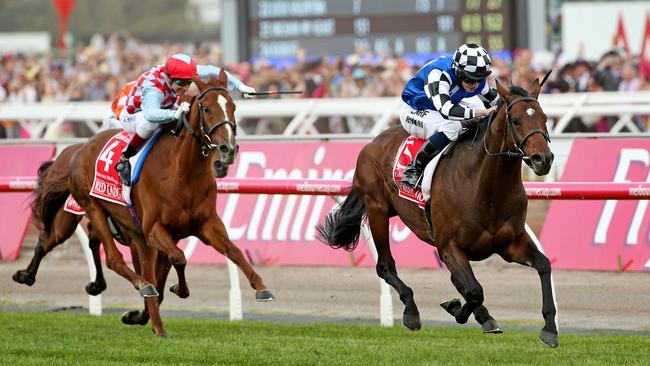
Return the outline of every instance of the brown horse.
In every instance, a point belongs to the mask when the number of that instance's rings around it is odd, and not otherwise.
[[[14,281],[30,286],[34,284],[41,261],[47,254],[74,234],[77,226],[81,221],[83,217],[64,211],[64,204],[69,194],[69,183],[70,163],[73,155],[83,144],[76,144],[68,147],[53,161],[48,161],[39,166],[37,187],[34,191],[31,206],[33,222],[40,232],[33,256],[27,268],[16,272],[13,276]],[[106,289],[106,283],[103,274],[99,252],[100,241],[89,222],[88,227],[89,246],[92,252],[96,271],[96,279],[88,283],[85,288],[88,295],[98,295]],[[156,268],[157,272],[157,290],[160,295],[158,299],[162,303],[166,278],[171,266],[166,256],[158,256]],[[126,324],[146,324],[149,318],[146,309],[142,311],[130,311],[125,313],[122,318],[122,322]],[[131,252],[136,273],[141,273],[136,249],[131,246]],[[120,231],[126,244],[131,240]],[[174,288],[179,285],[174,285],[171,292],[175,292]]]
[[[358,242],[361,221],[366,215],[378,253],[377,274],[398,292],[405,307],[402,322],[408,329],[417,330],[422,326],[412,290],[398,277],[389,242],[389,217],[398,215],[419,239],[436,247],[441,258],[451,273],[451,281],[465,300],[465,305],[456,299],[440,304],[460,323],[465,323],[472,312],[486,333],[500,333],[501,329],[483,305],[483,290],[473,273],[470,262],[484,259],[496,253],[506,260],[535,268],[541,279],[543,300],[542,313],[546,321],[539,339],[546,345],[557,347],[556,311],[552,290],[550,261],[538,249],[525,230],[527,199],[521,176],[521,158],[540,176],[549,172],[553,159],[548,143],[549,139],[545,124],[546,117],[537,100],[541,85],[536,79],[530,92],[516,86],[506,89],[497,82],[497,90],[501,97],[501,104],[497,112],[478,126],[476,132],[463,135],[451,153],[441,158],[431,185],[431,201],[424,215],[418,205],[398,197],[398,188],[392,179],[392,168],[397,149],[408,135],[399,125],[384,132],[363,148],[358,157],[352,191],[337,211],[332,211],[318,228],[322,241],[335,248],[354,249]]]
[[[184,253],[175,245],[180,238],[195,236],[221,253],[238,265],[256,292],[256,299],[262,302],[275,299],[240,251],[229,238],[225,227],[216,212],[216,185],[214,181],[215,170],[222,170],[233,162],[238,149],[235,138],[236,128],[234,116],[235,105],[226,88],[227,78],[223,71],[218,79],[212,78],[206,83],[198,79],[194,79],[200,94],[193,99],[187,120],[183,119],[183,130],[177,133],[178,137],[166,134],[161,136],[154,146],[142,170],[139,183],[132,187],[131,198],[138,215],[142,219],[140,228],[126,208],[88,195],[93,181],[95,162],[102,148],[115,131],[107,131],[93,137],[73,156],[70,174],[70,191],[79,204],[84,208],[91,223],[106,252],[108,266],[133,284],[145,298],[154,333],[163,336],[165,332],[154,297],[158,295],[156,291],[155,267],[157,250],[168,257],[179,277],[179,285],[175,290],[180,297],[190,291],[181,285],[185,283],[184,270],[186,262]],[[127,266],[113,242],[107,221],[107,215],[119,224],[131,238],[139,257],[142,276],[135,273]]]

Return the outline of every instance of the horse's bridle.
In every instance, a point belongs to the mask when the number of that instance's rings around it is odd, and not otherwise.
[[[229,92],[226,88],[222,87],[211,86],[201,91],[196,100],[198,103],[200,120],[199,118],[200,137],[197,137],[194,130],[187,120],[185,112],[178,120],[176,126],[170,133],[175,136],[179,134],[183,127],[186,128],[191,135],[200,146],[202,155],[206,157],[214,150],[218,149],[219,145],[213,143],[210,136],[220,127],[224,125],[231,125],[233,132],[236,136],[236,125],[232,122],[226,119],[218,122],[211,126],[206,133],[203,122],[204,118],[202,99],[205,95],[207,93],[211,91],[223,91],[227,93]],[[225,116],[226,111],[224,111]]]
[[[490,156],[499,156],[518,157],[522,158],[525,163],[530,166],[530,157],[526,156],[523,150],[523,146],[528,138],[537,133],[541,133],[547,142],[551,142],[547,128],[542,129],[538,128],[530,130],[521,140],[518,139],[511,120],[510,117],[510,109],[516,104],[520,102],[534,102],[540,105],[536,98],[525,96],[521,97],[517,98],[509,103],[506,103],[506,126],[507,132],[509,132],[515,146],[515,151],[508,150],[503,152],[496,153],[492,153],[488,150],[487,143],[487,137],[488,139],[490,125],[494,119],[497,113],[494,113],[492,118],[489,119],[487,128],[489,128],[484,139],[484,146],[486,153]],[[506,137],[504,134],[504,140]]]

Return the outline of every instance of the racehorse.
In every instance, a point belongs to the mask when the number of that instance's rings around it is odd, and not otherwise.
[[[199,92],[198,96],[192,98],[188,119],[183,118],[173,133],[162,135],[153,147],[141,173],[139,183],[131,188],[131,197],[136,213],[141,220],[138,224],[127,208],[88,195],[93,181],[95,163],[102,148],[116,131],[108,131],[95,135],[74,154],[71,164],[70,177],[70,191],[79,204],[84,208],[91,223],[106,252],[108,266],[133,284],[145,298],[147,310],[152,321],[152,327],[155,334],[161,336],[166,334],[155,299],[157,295],[155,274],[156,250],[167,256],[177,272],[179,279],[177,294],[189,294],[189,289],[181,287],[185,280],[184,273],[186,258],[176,244],[182,237],[195,236],[234,262],[243,272],[254,290],[258,301],[272,301],[274,297],[237,247],[230,241],[225,226],[216,213],[216,185],[214,180],[215,172],[233,163],[238,147],[236,142],[235,105],[226,88],[227,80],[225,73],[221,72],[218,78],[213,77],[205,83],[199,79],[194,80]],[[138,253],[142,275],[135,274],[125,263],[113,241],[107,220],[109,215],[129,236]]]
[[[441,157],[431,184],[431,199],[424,214],[417,204],[398,197],[398,187],[393,180],[392,169],[397,150],[408,134],[401,126],[390,128],[379,135],[361,150],[357,161],[352,190],[338,209],[329,213],[325,220],[318,228],[320,239],[332,247],[353,250],[358,244],[361,220],[366,216],[378,253],[377,274],[396,290],[405,306],[402,322],[410,330],[418,330],[421,326],[419,312],[411,290],[398,276],[389,243],[389,218],[397,215],[419,239],[435,247],[451,274],[451,281],[465,300],[464,305],[457,298],[440,304],[460,323],[466,323],[472,312],[486,333],[501,333],[501,328],[483,305],[483,290],[472,271],[469,261],[480,261],[496,253],[506,260],[535,268],[540,276],[543,300],[542,311],[545,322],[539,339],[548,346],[557,347],[556,309],[552,290],[550,261],[536,246],[525,230],[527,199],[521,176],[522,158],[538,176],[548,174],[553,160],[553,155],[548,144],[550,140],[545,124],[547,119],[537,100],[542,85],[536,79],[530,92],[518,86],[511,86],[507,89],[497,82],[497,88],[501,101],[497,111],[477,126],[475,133],[465,133],[450,153]]]
[[[69,183],[70,163],[73,155],[83,144],[74,144],[63,150],[56,160],[43,163],[39,168],[37,186],[33,193],[33,199],[31,203],[32,219],[35,225],[40,231],[37,244],[34,250],[34,254],[27,268],[16,272],[13,276],[14,281],[30,286],[34,284],[41,260],[51,251],[74,234],[77,226],[81,221],[83,217],[64,210],[64,203],[69,194]],[[91,224],[89,222],[88,229],[89,246],[92,252],[96,271],[96,279],[88,283],[85,288],[88,295],[98,295],[106,289],[106,283],[103,273],[99,252],[100,241],[95,234]],[[156,276],[159,305],[162,302],[167,275],[171,266],[166,256],[157,256]],[[146,308],[141,311],[128,311],[122,317],[122,322],[126,324],[146,324],[149,318]],[[136,274],[141,272],[137,252],[134,247],[130,247]],[[131,240],[120,229],[119,233],[126,244]],[[176,284],[169,288],[171,292],[176,293],[175,289],[180,286]]]

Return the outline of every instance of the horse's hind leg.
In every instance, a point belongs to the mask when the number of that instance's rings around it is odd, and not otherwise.
[[[73,235],[78,224],[81,220],[81,216],[79,216],[66,212],[61,209],[56,215],[51,227],[51,232],[47,233],[43,231],[39,234],[38,242],[34,250],[34,254],[27,268],[16,272],[12,277],[14,281],[31,286],[35,281],[36,275],[42,259],[52,250],[59,245],[64,242]]]
[[[215,220],[208,220],[202,227],[198,236],[200,240],[216,249],[220,253],[235,263],[242,271],[248,280],[250,285],[256,292],[256,301],[276,301],[275,297],[270,290],[268,290],[260,276],[255,271],[245,258],[239,248],[230,240],[226,229],[220,218],[217,216]]]
[[[470,316],[477,308],[483,304],[484,298],[482,286],[478,282],[473,272],[466,255],[459,249],[455,243],[450,243],[449,245],[438,247],[441,258],[446,265],[451,274],[451,281],[466,301],[461,307],[460,301],[454,300],[442,303],[441,306],[455,317],[456,321],[460,324],[465,324]],[[480,316],[485,316],[480,310],[479,312]]]
[[[398,277],[394,259],[391,252],[389,244],[389,220],[385,205],[370,204],[366,203],[368,220],[372,235],[378,254],[378,259],[376,267],[377,274],[381,278],[398,292],[400,299],[405,305],[402,321],[403,325],[412,330],[418,330],[422,327],[419,312],[414,299],[413,291]]]
[[[107,287],[103,272],[99,250],[101,242],[94,231],[92,223],[88,223],[88,229],[89,247],[91,251],[93,256],[93,260],[96,272],[95,280],[86,284],[85,291],[90,295],[96,296],[103,292]]]
[[[528,234],[524,233],[519,240],[508,247],[507,250],[500,254],[507,262],[515,262],[526,266],[530,266],[536,269],[539,275],[541,281],[542,297],[542,312],[545,322],[540,334],[540,338],[541,342],[550,347],[558,347],[558,332],[555,318],[557,313],[553,291],[550,260],[539,250]]]

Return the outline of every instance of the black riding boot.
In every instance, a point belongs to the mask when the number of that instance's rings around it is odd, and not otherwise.
[[[116,170],[119,174],[121,182],[126,186],[131,186],[131,166],[129,160],[132,157],[137,154],[145,139],[136,134],[135,134],[123,152],[115,167]]]
[[[415,188],[419,188],[421,184],[421,177],[426,166],[442,149],[438,149],[427,139],[416,155],[406,168],[402,175],[401,182],[403,184]]]

